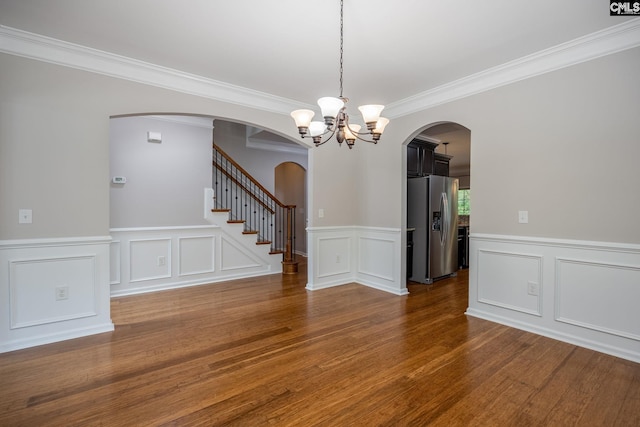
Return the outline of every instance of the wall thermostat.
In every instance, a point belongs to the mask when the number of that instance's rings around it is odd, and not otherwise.
[[[112,178],[112,182],[115,184],[125,184],[126,182],[126,177],[122,176],[115,176]]]
[[[147,140],[148,142],[161,143],[162,141],[162,139],[161,132],[157,132],[149,131],[147,133]]]

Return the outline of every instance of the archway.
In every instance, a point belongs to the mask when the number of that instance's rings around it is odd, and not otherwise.
[[[457,184],[456,201],[462,200],[456,210],[457,216],[457,234],[457,251],[454,247],[453,253],[457,252],[455,265],[459,268],[467,268],[469,264],[468,240],[470,220],[469,203],[469,196],[471,187],[470,170],[471,131],[462,125],[454,122],[437,122],[425,126],[416,132],[405,144],[406,154],[406,175],[408,193],[415,185],[408,185],[410,179],[430,175],[447,176],[458,180]],[[409,217],[415,218],[415,206],[411,207],[409,194],[407,194],[407,202],[404,207],[407,220],[407,241],[405,263],[407,273],[406,277],[409,281],[415,271],[415,263],[428,263],[433,259],[431,246],[422,241],[430,239],[422,234],[429,233],[423,228],[418,236],[413,235],[417,232],[411,223],[417,221]],[[420,255],[414,249],[418,246],[418,239],[421,243]],[[421,274],[425,268],[419,268]],[[427,282],[432,278],[430,273]],[[416,146],[422,147],[417,150]],[[423,211],[429,209],[425,207]]]
[[[307,252],[306,233],[306,199],[306,172],[305,168],[298,164],[293,162],[285,162],[278,165],[274,170],[275,176],[275,196],[286,205],[296,205],[295,226],[295,234],[296,238],[294,247],[294,251],[298,254],[306,256]]]

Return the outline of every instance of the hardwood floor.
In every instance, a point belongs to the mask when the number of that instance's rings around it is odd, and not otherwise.
[[[112,315],[116,331],[0,355],[0,426],[261,426],[485,425],[506,426],[640,426],[640,365],[620,359],[464,315],[467,304],[467,270],[456,277],[428,285],[409,284],[410,295],[401,297],[355,284],[311,292],[305,290],[306,270],[302,265],[298,277],[277,275],[112,299]]]

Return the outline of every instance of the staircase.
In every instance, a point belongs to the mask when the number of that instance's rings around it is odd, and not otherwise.
[[[213,143],[213,213],[228,213],[227,223],[232,224],[243,224],[243,235],[256,235],[256,245],[269,245],[271,255],[282,254],[283,274],[295,274],[298,270],[294,252],[295,236],[295,212],[296,206],[283,204],[219,147]]]

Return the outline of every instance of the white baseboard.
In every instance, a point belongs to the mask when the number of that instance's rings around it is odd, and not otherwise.
[[[38,335],[15,340],[5,343],[0,344],[0,353],[8,352],[28,348],[82,337],[97,334],[114,331],[114,327],[113,323],[109,322],[102,325],[94,325],[90,327],[78,328],[65,330],[48,334]]]

